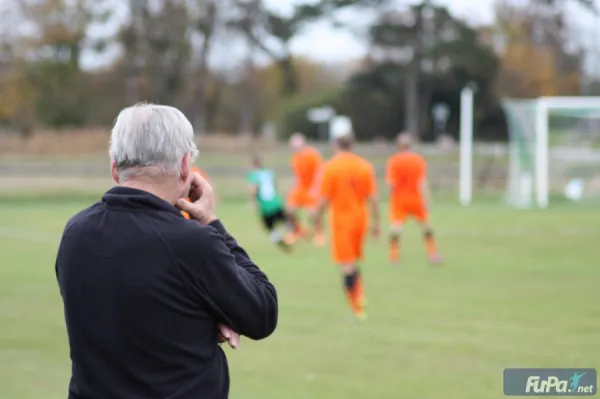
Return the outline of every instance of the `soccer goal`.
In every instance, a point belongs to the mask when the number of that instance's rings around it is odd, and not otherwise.
[[[509,132],[506,201],[513,206],[524,208],[534,207],[546,208],[551,201],[568,201],[600,204],[600,97],[542,97],[537,99],[525,100],[505,99],[502,104],[504,109]],[[473,92],[465,87],[461,104],[460,200],[463,205],[471,204],[473,141],[472,100]]]
[[[509,203],[515,206],[525,208],[535,206],[545,209],[552,200],[583,201],[591,201],[600,200],[600,97],[544,97],[533,100],[505,100],[503,103],[509,131],[509,166],[506,197]]]

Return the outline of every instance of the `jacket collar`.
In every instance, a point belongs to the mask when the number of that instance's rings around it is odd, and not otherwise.
[[[161,210],[181,216],[180,211],[168,202],[148,192],[141,190],[128,187],[117,186],[108,190],[102,197],[102,201],[106,206],[110,208],[135,211],[136,210]]]

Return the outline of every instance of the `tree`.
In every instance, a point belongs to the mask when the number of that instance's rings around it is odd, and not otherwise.
[[[31,32],[15,38],[15,45],[21,48],[20,65],[25,68],[17,74],[24,77],[35,87],[37,115],[42,122],[54,125],[84,124],[89,103],[89,98],[82,83],[85,79],[80,65],[82,51],[91,45],[88,35],[89,26],[93,23],[105,19],[109,13],[104,0],[77,0],[72,2],[65,0],[16,0],[20,13],[21,22],[29,25],[33,28]]]
[[[502,68],[498,83],[499,94],[514,97],[530,97],[560,95],[576,95],[580,93],[584,55],[583,49],[577,45],[565,20],[565,13],[560,7],[563,3],[547,0],[532,0],[530,4],[516,5],[506,2],[498,2],[496,8],[496,40],[503,44],[499,50],[501,56]]]
[[[0,9],[0,125],[16,129],[23,134],[27,134],[31,130],[33,119],[33,103],[35,99],[35,89],[27,77],[23,60],[24,56],[21,52],[20,37],[14,29],[14,22],[19,13],[16,7],[7,7]]]
[[[491,51],[478,43],[477,33],[463,22],[456,19],[443,7],[434,7],[428,1],[400,10],[383,13],[370,30],[372,48],[369,63],[375,66],[370,73],[375,74],[369,77],[362,76],[358,81],[376,83],[380,88],[384,88],[386,94],[393,97],[393,102],[404,109],[403,126],[399,127],[417,136],[425,136],[429,112],[430,100],[439,87],[446,87],[466,84],[469,79],[480,80],[485,87],[496,69],[494,64],[495,58]],[[404,98],[400,99],[397,90],[402,90]]]
[[[358,134],[364,137],[372,136],[375,132],[371,126],[378,126],[380,135],[391,137],[410,125],[407,120],[410,115],[418,126],[413,132],[426,140],[433,138],[429,111],[435,102],[445,102],[451,107],[451,116],[448,127],[457,132],[458,122],[460,89],[473,80],[479,87],[478,101],[480,120],[476,123],[482,123],[499,106],[492,90],[498,68],[498,61],[491,49],[479,41],[478,33],[463,22],[454,18],[444,7],[433,7],[426,13],[422,13],[422,5],[417,5],[394,13],[388,13],[377,21],[371,31],[373,45],[367,62],[369,66],[367,70],[354,76],[350,82],[347,96],[343,103],[350,108],[343,111],[355,117]],[[421,45],[416,92],[414,87],[415,81],[411,71],[415,66],[415,39],[419,33],[414,20],[420,15],[424,18],[423,25],[429,24],[429,34]],[[407,101],[414,101],[411,108]],[[418,105],[420,112],[413,111]],[[404,114],[397,111],[406,110]]]
[[[571,2],[577,4],[581,6],[587,10],[593,12],[597,12],[597,6],[595,0],[537,0],[533,0],[534,5],[538,5],[545,6],[554,7],[554,8],[562,6],[566,3]]]
[[[34,110],[33,106],[36,94],[35,88],[26,75],[24,66],[20,62],[16,62],[11,65],[4,65],[3,73],[0,73],[0,123],[5,124],[19,131],[22,135],[26,136],[30,133],[33,126],[34,118]]]
[[[287,95],[295,94],[297,88],[297,78],[293,67],[290,42],[305,24],[319,16],[318,6],[304,5],[295,6],[292,16],[285,16],[279,15],[266,8],[261,0],[236,0],[235,3],[239,10],[239,16],[232,18],[229,25],[240,30],[247,39],[251,47],[259,49],[273,60],[280,68],[282,75],[282,94]]]
[[[224,3],[213,0],[195,0],[192,4],[192,9],[190,13],[192,27],[199,43],[195,49],[192,45],[192,52],[196,57],[190,84],[192,87],[192,99],[190,108],[188,113],[197,131],[205,132],[207,127],[207,92],[209,75],[208,58],[211,52],[215,36],[219,27],[220,13],[219,5]]]
[[[352,7],[374,7],[383,4],[386,0],[325,0],[295,4],[289,15],[283,15],[266,7],[262,0],[234,0],[237,9],[237,15],[230,20],[230,25],[244,34],[258,49],[269,57],[278,67],[281,72],[281,93],[285,96],[290,96],[297,93],[299,86],[298,77],[296,73],[290,46],[293,39],[312,23],[330,17],[340,10]]]

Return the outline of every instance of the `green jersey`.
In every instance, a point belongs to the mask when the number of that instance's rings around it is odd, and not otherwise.
[[[277,193],[275,181],[275,174],[270,170],[262,168],[264,169],[258,169],[251,172],[247,175],[247,180],[257,188],[256,199],[258,203],[261,214],[266,215],[270,215],[282,209],[284,204],[282,197]]]

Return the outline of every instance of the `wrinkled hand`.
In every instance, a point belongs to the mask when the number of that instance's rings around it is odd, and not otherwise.
[[[239,347],[239,342],[240,338],[239,334],[235,332],[235,331],[228,327],[223,325],[219,325],[219,334],[218,336],[219,340],[219,344],[224,343],[222,342],[227,342],[231,348],[236,349]]]
[[[203,224],[209,224],[217,219],[216,212],[216,204],[214,191],[211,185],[198,173],[195,172],[191,174],[190,191],[190,201],[183,199],[179,199],[175,205],[179,210],[187,212],[191,218]]]

